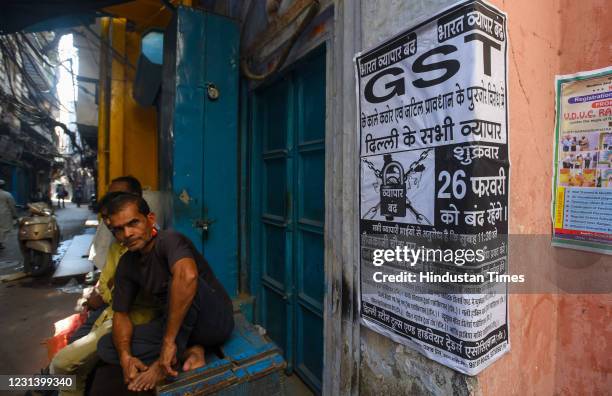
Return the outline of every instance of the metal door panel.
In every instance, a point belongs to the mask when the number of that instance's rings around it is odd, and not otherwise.
[[[293,273],[291,264],[292,260],[292,241],[291,200],[293,164],[289,147],[292,142],[290,129],[292,117],[291,111],[292,107],[291,88],[288,80],[280,80],[261,93],[256,100],[258,113],[255,118],[257,131],[261,137],[257,137],[258,147],[255,154],[256,159],[255,172],[260,177],[254,177],[254,190],[261,198],[254,210],[258,225],[255,232],[261,236],[259,250],[260,254],[262,299],[261,310],[261,319],[270,336],[283,350],[288,363],[288,370],[292,370],[293,341],[292,328],[292,313],[290,309]]]
[[[324,54],[308,61],[300,67],[300,74],[298,83],[300,94],[298,98],[300,111],[299,114],[300,120],[298,125],[299,137],[299,143],[318,141],[323,141],[325,136],[325,63]]]
[[[298,285],[297,283],[298,296],[308,304],[315,310],[320,313],[322,312],[324,291],[323,245],[324,247],[323,235],[319,232],[310,232],[306,230],[301,230],[298,244],[297,275]]]
[[[173,206],[172,227],[187,236],[202,253],[202,236],[199,230],[193,227],[194,220],[203,218],[202,204],[204,197],[202,178],[203,167],[204,133],[203,115],[206,105],[203,84],[206,67],[204,52],[200,50],[200,45],[205,46],[208,39],[204,34],[206,21],[205,15],[182,8],[178,8],[176,18],[176,31],[173,45],[176,58],[176,85],[167,89],[174,91],[174,113],[171,131],[173,147],[173,170],[172,174]]]
[[[264,216],[273,216],[272,219],[276,218],[277,220],[286,221],[287,201],[287,155],[286,153],[279,153],[277,157],[264,156],[263,165],[263,185],[265,186],[264,195],[264,205],[263,210]]]
[[[322,143],[314,145],[310,145],[306,148],[300,147],[300,170],[298,186],[299,190],[299,196],[302,198],[299,203],[299,219],[319,222],[320,226],[323,227],[324,217],[324,189],[321,180],[324,180],[325,173],[324,154],[324,148]]]
[[[285,227],[281,227],[271,224],[264,224],[262,228],[263,232],[264,247],[263,256],[263,276],[265,281],[274,285],[278,289],[284,292],[285,288],[286,273],[285,262],[287,253],[285,248],[286,246],[286,232]]]
[[[205,36],[209,37],[224,38],[207,40],[205,49],[207,70],[203,87],[206,91],[206,106],[203,120],[205,129],[203,159],[203,220],[210,222],[209,231],[203,234],[203,251],[217,276],[232,297],[238,294],[238,208],[238,185],[237,181],[238,151],[238,99],[239,31],[234,20],[207,13]],[[215,87],[219,95],[217,99],[209,96],[208,91]]]
[[[296,275],[295,284],[298,291],[295,297],[296,339],[295,370],[304,380],[317,390],[321,390],[323,347],[323,318],[324,269],[323,248],[325,162],[324,150],[325,120],[325,54],[322,50],[319,54],[302,63],[295,71],[295,84],[297,92],[297,142],[297,168],[295,173],[296,183],[296,202],[298,209],[296,216],[295,261]]]
[[[290,370],[294,370],[315,390],[321,389],[323,343],[324,247],[323,231],[324,221],[325,141],[325,53],[320,50],[317,55],[286,74],[283,78],[257,91],[253,99],[253,159],[251,176],[253,225],[251,238],[253,273],[259,281],[254,287],[260,299],[258,317],[271,337],[282,348]]]
[[[288,105],[289,95],[289,85],[287,80],[282,80],[277,82],[267,89],[263,95],[262,100],[265,104],[266,108],[265,113],[265,124],[263,148],[265,152],[271,152],[275,150],[285,150],[287,147],[287,138],[289,109]]]
[[[262,324],[270,337],[282,350],[285,357],[290,350],[287,329],[287,324],[289,320],[289,307],[282,294],[264,284],[262,296],[262,308],[265,313],[262,317],[263,319]]]
[[[301,305],[298,304],[297,308],[296,323],[297,332],[296,361],[296,371],[303,379],[317,390],[321,389],[323,365],[323,321],[322,316]]]
[[[160,161],[163,189],[172,193],[172,227],[187,236],[206,257],[218,278],[232,297],[237,296],[238,270],[237,252],[238,246],[237,221],[237,164],[238,64],[239,32],[236,22],[220,16],[205,13],[191,8],[178,7],[164,39],[164,80],[162,84],[162,124],[160,152],[172,154],[161,156]],[[218,98],[209,97],[208,91],[211,84],[219,91]],[[223,37],[223,40],[209,40],[209,37]],[[207,225],[207,233],[201,225]],[[171,147],[162,146],[164,142]]]

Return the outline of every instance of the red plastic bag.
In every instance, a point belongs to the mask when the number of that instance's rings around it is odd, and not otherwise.
[[[74,314],[59,321],[54,324],[55,330],[54,336],[46,340],[46,343],[49,361],[51,361],[58,352],[68,344],[68,338],[87,320],[87,313],[84,312],[79,314]]]

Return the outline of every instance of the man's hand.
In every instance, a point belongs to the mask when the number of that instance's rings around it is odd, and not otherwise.
[[[137,377],[139,373],[146,371],[148,368],[144,363],[137,358],[129,355],[125,355],[121,357],[120,362],[123,371],[124,381],[127,384],[131,383]]]
[[[178,374],[178,372],[174,370],[172,366],[177,363],[176,353],[177,355],[177,349],[175,341],[169,341],[165,340],[162,344],[159,361],[161,367],[165,374],[176,377]]]
[[[87,298],[86,303],[87,307],[91,310],[95,310],[103,306],[104,302],[100,294],[94,289],[90,296]]]

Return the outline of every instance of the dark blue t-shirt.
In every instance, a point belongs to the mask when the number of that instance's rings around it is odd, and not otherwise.
[[[206,282],[209,287],[220,291],[231,306],[231,300],[221,284],[217,279],[207,262],[187,237],[175,231],[160,231],[156,237],[154,246],[150,252],[143,254],[139,252],[126,252],[120,259],[116,272],[113,293],[113,300],[112,307],[115,312],[129,312],[137,294],[140,290],[147,296],[152,296],[159,304],[161,308],[166,308],[168,301],[168,290],[172,276],[171,269],[176,262],[184,258],[192,258],[196,263],[199,274],[199,282]]]

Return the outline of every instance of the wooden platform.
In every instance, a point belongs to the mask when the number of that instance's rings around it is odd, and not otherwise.
[[[267,336],[261,335],[255,327],[245,319],[242,314],[236,314],[235,319],[235,329],[230,339],[217,351],[208,351],[206,357],[207,366],[179,375],[175,381],[157,388],[157,394],[165,396],[192,395],[216,395],[221,396],[236,395],[252,395],[267,396],[284,395],[284,383],[285,379],[284,370],[286,363],[282,357],[278,348]]]

